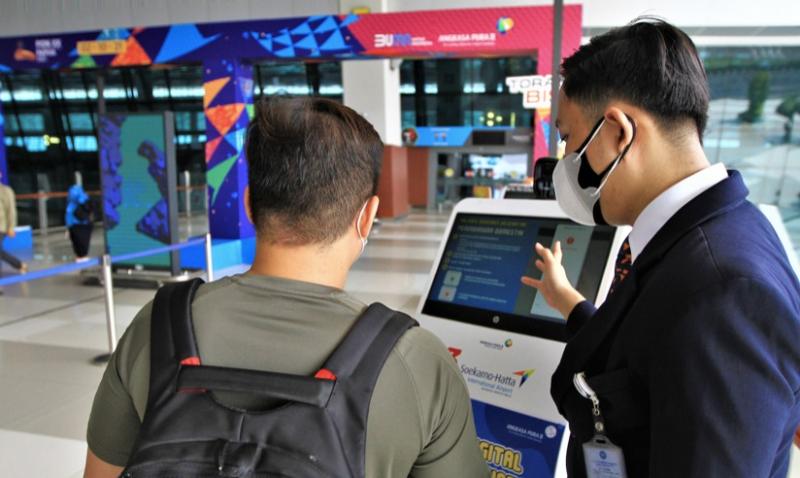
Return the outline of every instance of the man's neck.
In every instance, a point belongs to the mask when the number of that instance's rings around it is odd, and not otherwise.
[[[632,209],[629,223],[632,225],[647,206],[660,195],[676,184],[698,172],[711,166],[699,142],[684,147],[671,149],[658,160],[650,163],[649,173],[643,175],[651,180],[642,183],[642,189],[637,202]]]
[[[289,246],[257,242],[255,258],[251,267],[247,273],[253,275],[262,275],[318,284],[340,289],[344,289],[350,265],[345,260],[346,255],[339,253],[336,243],[330,246],[321,247],[317,245],[299,246]]]

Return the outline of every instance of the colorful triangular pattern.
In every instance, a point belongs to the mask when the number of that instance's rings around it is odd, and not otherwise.
[[[129,30],[125,28],[110,28],[102,30],[100,34],[98,35],[97,40],[125,40],[129,38],[130,34]]]
[[[216,40],[221,35],[217,34],[205,38],[194,24],[184,24],[170,27],[162,46],[156,58],[156,63],[169,62],[201,48],[207,44]]]
[[[83,55],[78,57],[71,65],[72,68],[93,68],[97,67],[97,64],[92,56],[87,55]]]
[[[226,159],[209,170],[206,173],[207,182],[208,186],[212,188],[213,191],[211,199],[211,205],[215,204],[216,200],[221,188],[221,185],[233,167],[239,155],[235,155]]]
[[[358,16],[350,16],[340,20],[338,16],[316,16],[308,19],[290,29],[285,28],[274,32],[249,32],[250,36],[266,51],[271,53],[280,58],[302,57],[317,57],[324,53],[353,53],[353,47],[347,43],[343,29],[357,20]]]
[[[313,31],[318,34],[325,33],[334,30],[338,28],[338,26],[334,18],[329,16],[324,19]]]
[[[206,121],[206,158],[210,205],[209,212],[210,229],[214,237],[227,238],[241,238],[253,236],[254,231],[245,214],[241,199],[247,184],[247,165],[244,159],[244,141],[253,105],[253,88],[252,67],[247,65],[228,60],[206,61],[204,68],[204,83],[205,87],[204,106]],[[250,37],[264,39],[266,35],[252,33]]]
[[[212,80],[204,83],[204,109],[208,107],[217,96],[224,86],[230,81],[230,77],[224,77],[218,79]]]
[[[213,107],[206,110],[206,118],[214,127],[218,131],[220,135],[225,135],[229,132],[231,128],[236,122],[241,114],[245,109],[245,104],[241,103],[233,103],[235,104],[230,104]]]
[[[219,145],[223,138],[224,137],[220,136],[206,142],[205,149],[206,158],[211,158],[215,153]]]
[[[125,51],[119,54],[112,60],[111,65],[116,66],[147,65],[152,64],[152,60],[139,43],[135,37],[132,36],[127,39]]]

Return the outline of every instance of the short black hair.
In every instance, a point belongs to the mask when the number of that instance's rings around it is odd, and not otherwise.
[[[629,24],[612,30],[592,38],[588,44],[582,46],[562,63],[563,93],[593,115],[599,115],[610,100],[622,100],[648,111],[665,131],[671,130],[686,120],[693,120],[701,141],[706,124],[710,96],[706,73],[693,42],[685,32],[659,18],[651,17],[639,17]]]
[[[332,100],[315,97],[274,97],[261,99],[256,105],[255,116],[248,129],[246,152],[250,193],[250,209],[259,239],[287,245],[330,244],[343,235],[366,200],[376,194],[383,156],[383,144],[378,134],[370,123],[353,110]]]

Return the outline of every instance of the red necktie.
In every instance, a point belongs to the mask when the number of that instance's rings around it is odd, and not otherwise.
[[[615,271],[613,280],[608,295],[610,296],[615,290],[629,274],[632,266],[632,257],[629,239],[627,237],[620,248],[615,265]]]

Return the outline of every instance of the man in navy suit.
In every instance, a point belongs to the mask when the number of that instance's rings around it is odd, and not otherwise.
[[[786,477],[793,434],[800,421],[800,284],[770,223],[747,198],[748,192],[739,173],[709,163],[701,146],[709,102],[707,78],[692,41],[684,32],[660,20],[642,19],[594,38],[562,63],[564,82],[560,93],[557,125],[569,154],[559,162],[553,178],[558,201],[572,218],[584,224],[604,223],[634,226],[620,258],[619,274],[607,301],[597,310],[570,285],[561,263],[561,247],[557,242],[551,250],[538,244],[540,278],[523,278],[523,282],[538,289],[567,319],[568,343],[551,383],[551,395],[572,430],[566,463],[570,477],[606,476],[587,469],[585,455],[594,467],[595,437],[601,434],[606,445],[597,456],[612,462],[618,446],[629,477]]]

